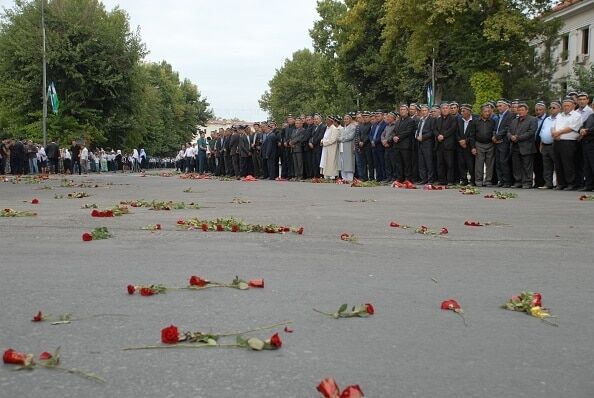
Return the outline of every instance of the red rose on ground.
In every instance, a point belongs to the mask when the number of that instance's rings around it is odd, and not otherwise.
[[[340,237],[341,240],[348,240],[350,237],[351,236],[347,233],[342,233]]]
[[[128,294],[133,295],[135,293],[136,289],[134,285],[128,285],[127,288]]]
[[[47,352],[43,352],[39,355],[39,359],[43,361],[46,361],[52,358],[54,356],[51,353]]]
[[[287,326],[285,326],[284,331],[286,333],[293,333],[294,331],[295,330],[291,329]]]
[[[390,227],[397,228],[401,227],[400,226],[400,224],[394,221],[390,222]]]
[[[231,227],[231,232],[239,232],[239,228],[238,225],[233,224]]]
[[[24,365],[26,361],[27,357],[27,355],[23,353],[18,352],[12,349],[8,349],[4,352],[3,357],[3,362],[7,364],[9,364]]]
[[[207,232],[209,228],[208,225],[209,224],[201,224],[201,227],[202,231]]]
[[[332,378],[327,378],[319,382],[321,383],[317,386],[317,390],[326,398],[339,398],[339,389],[334,379]]]
[[[440,231],[440,235],[445,235],[449,233],[448,229],[446,227],[442,227]]]
[[[482,225],[479,221],[473,220],[466,220],[464,223],[465,226],[482,226]]]
[[[297,231],[297,234],[302,235],[304,231],[304,227],[300,227]]]
[[[161,339],[164,344],[175,344],[179,342],[179,335],[178,328],[174,325],[170,325],[170,326],[163,329],[162,328],[161,335]]]
[[[457,301],[452,299],[450,299],[443,301],[441,304],[441,309],[444,310],[456,310],[461,309],[461,307]]]
[[[184,225],[185,223],[186,222],[182,219],[179,219],[177,222],[178,225]]]
[[[37,311],[39,312],[33,317],[32,321],[35,322],[40,322],[44,320],[43,317],[43,316],[41,311]]]
[[[157,230],[161,230],[161,225],[160,224],[156,224],[156,226],[155,226]]]
[[[92,210],[91,216],[94,217],[98,217],[100,216],[100,212],[96,209]]]
[[[375,311],[373,305],[369,303],[366,303],[365,305],[366,311],[369,315],[373,315]]]
[[[219,232],[225,231],[224,230],[224,229],[222,225],[221,224],[217,224],[216,226],[216,230]]]
[[[255,288],[264,288],[264,279],[252,279],[254,280],[249,280],[248,283],[249,286]]]
[[[339,398],[359,398],[364,397],[364,395],[362,391],[359,386],[360,385],[353,385],[345,388],[342,393],[341,393]]]
[[[270,345],[276,348],[280,348],[282,346],[282,342],[277,332],[270,338]]]
[[[196,276],[191,276],[189,282],[190,285],[193,286],[203,287],[207,285],[208,283],[208,281],[201,278],[202,277]]]
[[[542,307],[542,297],[540,293],[533,293],[533,298],[532,305],[535,306]]]
[[[113,211],[111,210],[107,210],[104,212],[104,216],[107,217],[114,217]]]
[[[35,199],[32,199],[31,203],[34,204],[39,204],[39,200],[37,198],[33,198]]]
[[[91,233],[85,232],[82,236],[82,240],[86,242],[91,241],[92,241],[93,237]]]
[[[145,287],[144,287],[140,289],[140,295],[143,296],[150,296],[154,295],[154,293],[152,289]]]

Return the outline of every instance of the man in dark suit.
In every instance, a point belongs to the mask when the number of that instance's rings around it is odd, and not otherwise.
[[[252,155],[251,154],[251,159],[253,170],[253,176],[258,177],[262,177],[262,159],[260,154],[262,141],[262,125],[259,123],[254,123],[253,127],[255,132],[251,132],[248,136]]]
[[[458,163],[460,183],[464,186],[469,184],[468,174],[470,176],[470,184],[474,186],[475,184],[475,160],[472,152],[473,144],[471,141],[474,136],[474,130],[476,127],[472,112],[472,107],[468,104],[462,104],[460,108],[461,110],[461,117],[457,119],[458,127],[457,131],[458,155]]]
[[[230,143],[230,152],[231,160],[232,164],[233,174],[236,179],[240,179],[240,158],[239,153],[240,133],[242,133],[245,127],[241,126],[238,126],[238,128],[234,129],[232,134],[229,139]]]
[[[240,166],[240,176],[245,177],[248,175],[253,175],[252,158],[252,149],[250,141],[250,135],[248,131],[249,127],[250,126],[246,126],[246,128],[242,130],[239,139],[238,150]]]
[[[393,162],[396,180],[400,182],[408,181],[412,182],[413,177],[412,170],[412,141],[416,128],[416,122],[413,118],[409,116],[409,110],[408,105],[402,104],[399,109],[400,120],[396,123],[396,127],[391,134],[390,138],[393,143],[394,160]]]
[[[322,123],[322,119],[320,114],[316,113],[313,118],[314,128],[312,135],[308,143],[308,146],[312,152],[312,177],[320,178],[324,177],[320,173],[320,166],[322,151],[321,141],[325,133],[327,126]]]
[[[417,182],[421,181],[419,175],[419,167],[418,163],[419,153],[419,142],[413,138],[411,145],[411,155],[412,181]],[[420,118],[420,105],[415,103],[411,103],[409,107],[409,115],[415,122],[415,128],[413,133],[413,137],[417,130],[419,124]]]
[[[395,112],[388,112],[386,119],[386,126],[381,135],[381,144],[384,148],[384,160],[386,167],[386,178],[382,181],[385,183],[393,182],[396,178],[397,166],[395,149],[394,148],[394,142],[392,139],[393,133],[397,126],[397,122],[398,114]]]
[[[455,162],[454,157],[454,153],[457,125],[456,117],[450,114],[450,107],[448,103],[442,103],[440,107],[440,116],[436,121],[434,125],[434,135],[436,139],[436,146],[438,169],[438,177],[440,184],[454,184],[454,168]]]
[[[433,130],[435,120],[429,116],[429,107],[426,105],[421,105],[420,110],[420,117],[415,135],[415,140],[418,144],[418,163],[420,183],[423,184],[429,183],[433,184],[435,179],[433,161],[433,145],[434,141]]]
[[[507,135],[511,122],[515,116],[510,110],[510,103],[504,99],[497,100],[497,108],[499,112],[499,117],[497,121],[495,137],[492,139],[496,146],[496,169],[498,180],[498,186],[501,187],[507,188],[511,187],[511,179],[512,179],[510,167],[510,142]]]
[[[293,164],[293,169],[294,177],[300,181],[303,177],[303,149],[302,145],[305,141],[306,135],[306,130],[303,126],[303,120],[300,116],[295,119],[295,127],[289,140],[289,147],[291,148]]]
[[[274,122],[270,122],[267,126],[263,135],[263,140],[261,152],[263,160],[264,174],[263,178],[267,178],[271,180],[275,180],[278,173],[278,147],[279,139],[278,132],[276,129],[276,125]]]
[[[371,141],[371,130],[372,126],[370,122],[370,116],[369,112],[364,112],[360,114],[360,121],[357,125],[355,135],[355,150],[357,170],[358,176],[361,180],[366,181],[373,179],[374,173],[374,168]]]
[[[281,134],[281,144],[282,148],[281,155],[281,177],[285,179],[291,178],[294,176],[292,156],[292,152],[289,143],[294,130],[295,130],[295,119],[291,113],[287,117],[287,125],[282,129]]]
[[[55,174],[59,173],[59,168],[58,163],[59,157],[59,146],[56,142],[52,140],[45,148],[46,156],[48,157],[49,165],[49,169],[50,173],[54,173]]]
[[[373,163],[375,170],[375,177],[376,181],[383,181],[386,177],[385,172],[384,147],[381,141],[381,136],[387,124],[384,120],[384,116],[383,111],[376,111],[374,117],[375,122],[371,125],[370,139],[373,159]]]
[[[511,152],[514,178],[516,182],[515,187],[518,188],[531,189],[533,186],[533,157],[536,152],[535,141],[535,134],[538,128],[538,122],[536,118],[528,114],[528,105],[523,102],[519,102],[517,110],[519,116],[511,121],[507,137],[511,144]]]
[[[232,135],[231,129],[226,129],[223,138],[223,151],[224,157],[225,175],[230,177],[233,176],[233,166],[231,150],[231,133]]]
[[[305,128],[305,133],[304,140],[302,144],[303,160],[303,178],[308,179],[313,177],[313,150],[309,147],[309,142],[314,132],[315,128],[313,116],[309,115],[305,119],[305,123],[303,127]]]

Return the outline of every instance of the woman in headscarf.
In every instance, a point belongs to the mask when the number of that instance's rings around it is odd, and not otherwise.
[[[115,161],[117,166],[117,170],[119,171],[123,171],[123,163],[122,154],[121,150],[117,150]]]

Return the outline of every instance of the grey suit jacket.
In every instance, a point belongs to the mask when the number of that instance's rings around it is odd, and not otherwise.
[[[512,136],[517,136],[516,144],[519,146],[520,154],[525,155],[536,153],[535,136],[538,126],[538,120],[533,116],[527,115],[523,120],[520,118],[516,118],[511,121],[507,136],[510,141]]]

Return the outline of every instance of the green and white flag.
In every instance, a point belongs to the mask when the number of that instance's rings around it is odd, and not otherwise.
[[[56,89],[55,88],[54,82],[51,82],[49,86],[48,87],[48,97],[50,101],[52,108],[54,114],[57,114],[59,109],[59,101]]]

